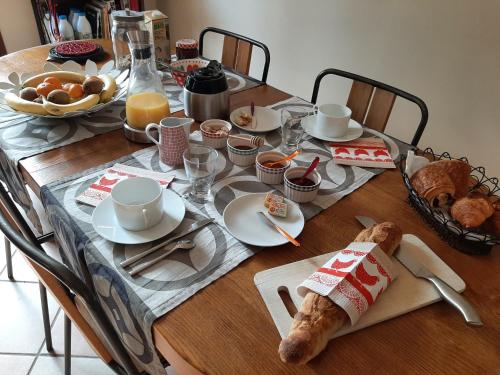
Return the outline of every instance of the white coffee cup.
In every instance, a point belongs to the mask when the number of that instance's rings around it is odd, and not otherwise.
[[[347,133],[348,127],[352,112],[347,106],[336,104],[323,104],[319,106],[313,106],[316,113],[316,124],[318,133],[332,138],[341,137]]]
[[[115,214],[119,224],[124,228],[133,231],[138,231],[148,229],[159,223],[163,215],[163,209],[162,194],[163,190],[158,182],[152,179],[144,177],[132,177],[121,181],[114,187],[111,193]]]

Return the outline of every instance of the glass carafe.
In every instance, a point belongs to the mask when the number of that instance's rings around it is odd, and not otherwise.
[[[167,96],[156,68],[152,46],[149,41],[149,34],[146,30],[137,32],[129,33],[129,46],[131,51],[132,61],[126,104],[126,114],[128,126],[137,130],[144,130],[147,125],[151,123],[159,124],[160,120],[170,115],[170,110]]]

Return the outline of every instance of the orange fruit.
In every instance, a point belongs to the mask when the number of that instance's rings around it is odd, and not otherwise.
[[[62,87],[61,81],[58,78],[54,77],[49,77],[45,78],[44,82],[49,83],[50,83],[56,86],[57,89],[61,89]]]
[[[68,92],[72,84],[73,85],[72,83],[65,83],[64,85],[63,83],[62,89],[67,92]]]
[[[43,82],[39,84],[36,89],[38,95],[42,95],[46,97],[47,97],[50,92],[54,90],[58,89],[58,87],[51,83],[47,82]]]
[[[68,89],[67,91],[71,98],[79,98],[83,96],[84,92],[82,85],[78,84],[71,84]]]

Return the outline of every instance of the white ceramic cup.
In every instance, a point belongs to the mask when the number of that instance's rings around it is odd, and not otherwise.
[[[347,133],[348,127],[352,112],[347,106],[336,104],[324,104],[317,106],[313,106],[316,113],[316,124],[318,133],[332,138],[341,137]]]
[[[158,182],[152,179],[144,177],[132,177],[121,181],[115,186],[111,192],[115,214],[119,224],[124,228],[133,231],[138,231],[148,229],[159,223],[163,215],[163,209],[162,194],[163,190]]]

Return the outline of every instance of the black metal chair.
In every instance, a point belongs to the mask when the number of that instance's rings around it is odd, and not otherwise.
[[[268,47],[264,44],[258,41],[233,32],[213,27],[207,27],[201,31],[199,38],[199,52],[200,56],[203,56],[204,44],[204,37],[206,33],[210,32],[224,35],[224,39],[221,63],[226,66],[233,69],[242,74],[248,75],[252,54],[252,46],[257,46],[263,50],[265,57],[265,61],[261,81],[265,83],[267,79],[270,62],[270,53]]]
[[[426,105],[423,100],[407,92],[381,82],[352,73],[332,68],[322,70],[316,78],[311,99],[311,103],[315,104],[317,100],[321,82],[324,77],[328,75],[333,75],[342,77],[353,80],[353,82],[347,102],[347,106],[352,110],[352,118],[358,122],[370,128],[383,132],[386,126],[394,104],[396,97],[401,97],[416,104],[419,108],[421,113],[421,119],[410,144],[416,147],[425,129],[428,119],[428,110]]]
[[[48,277],[45,281],[67,293],[72,302],[77,296],[83,301],[94,323],[99,328],[100,333],[96,335],[114,355],[116,361],[108,354],[110,359],[107,363],[114,372],[120,375],[140,375],[122,343],[92,290],[76,275],[68,267],[46,254],[37,241],[23,217],[19,213],[14,203],[2,184],[0,184],[0,201],[2,205],[0,216],[0,229],[7,238],[11,242],[26,256],[33,265],[40,268]],[[64,335],[65,357],[65,374],[69,375],[71,366],[71,321],[65,313]],[[68,312],[68,306],[62,306]],[[73,304],[73,311],[78,311]],[[13,226],[12,222],[14,223],[17,229]]]
[[[27,239],[41,248],[41,245],[53,238],[53,233],[43,235],[36,237],[29,226],[19,213],[8,193],[3,185],[1,183],[2,190],[14,207],[15,211],[22,220],[18,221],[15,217],[10,216],[19,230]],[[51,333],[47,293],[46,289],[43,283],[39,282],[39,287],[42,315],[42,319],[44,327],[45,341],[46,348],[48,352],[53,352],[52,334]],[[4,245],[6,260],[6,266],[7,276],[11,281],[15,281],[13,272],[11,243],[8,238],[4,234]],[[0,198],[0,204],[4,207],[6,207],[7,202]]]

